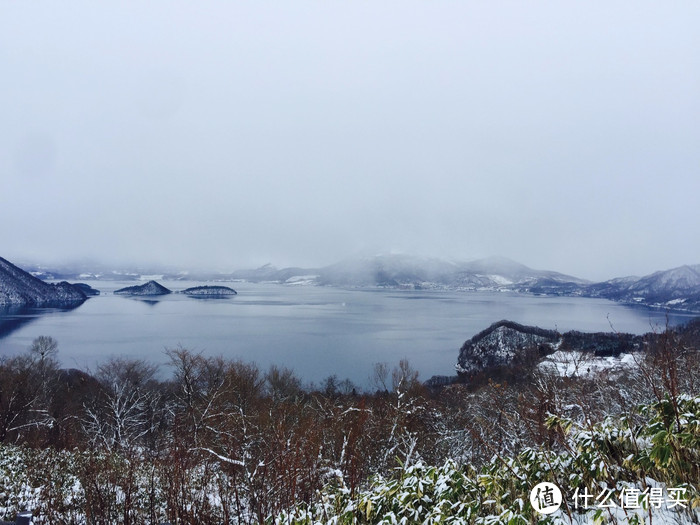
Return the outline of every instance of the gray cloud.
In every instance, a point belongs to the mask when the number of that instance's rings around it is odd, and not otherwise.
[[[689,1],[668,6],[642,2],[589,5],[501,2],[355,2],[351,4],[308,2],[274,6],[252,2],[148,2],[32,4],[5,1],[0,6],[0,56],[3,117],[0,121],[0,244],[4,257],[56,259],[81,257],[231,268],[267,262],[308,265],[329,263],[360,250],[396,250],[462,259],[500,253],[530,265],[597,279],[700,262],[700,222],[697,209],[700,124],[700,38],[695,26],[700,7]]]

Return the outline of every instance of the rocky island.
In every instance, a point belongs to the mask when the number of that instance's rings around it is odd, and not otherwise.
[[[115,295],[135,296],[153,296],[166,295],[173,292],[155,281],[152,280],[142,285],[130,286],[113,291]]]
[[[54,284],[47,283],[23,270],[4,259],[0,257],[0,306],[30,306],[41,307],[64,306],[76,306],[83,303],[87,299],[87,295],[78,287],[65,281]]]
[[[232,288],[224,286],[198,286],[196,287],[192,287],[181,291],[181,293],[194,297],[215,298],[232,296],[237,295],[237,292]]]

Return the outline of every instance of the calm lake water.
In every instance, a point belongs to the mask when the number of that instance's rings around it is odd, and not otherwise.
[[[611,331],[610,322],[617,331],[639,333],[663,329],[667,319],[663,312],[625,306],[604,300],[569,297],[541,297],[492,292],[403,291],[393,290],[350,290],[325,287],[243,283],[228,283],[240,294],[228,299],[197,299],[177,294],[154,298],[130,298],[112,295],[112,290],[135,283],[90,282],[104,294],[91,298],[74,310],[42,309],[0,313],[0,357],[24,352],[38,335],[50,335],[59,341],[59,359],[64,367],[91,369],[108,357],[117,356],[146,359],[157,364],[166,364],[164,349],[180,346],[205,353],[254,362],[264,369],[273,364],[291,367],[306,381],[319,383],[331,373],[365,387],[374,362],[386,362],[393,366],[406,356],[424,380],[433,375],[451,375],[462,343],[497,320],[507,319],[525,324],[560,330]],[[165,281],[164,285],[173,290],[179,290],[202,283]],[[685,321],[689,317],[675,315],[670,318],[672,325]],[[168,368],[163,366],[163,376],[168,376]]]

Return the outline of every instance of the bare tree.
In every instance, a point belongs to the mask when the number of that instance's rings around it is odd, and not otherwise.
[[[112,359],[98,368],[97,378],[102,386],[97,397],[85,405],[85,414],[82,424],[85,433],[94,445],[100,445],[110,450],[126,449],[135,445],[155,428],[153,405],[158,403],[159,394],[151,383],[158,368],[141,360]]]
[[[29,349],[29,356],[36,365],[36,371],[41,390],[41,402],[44,406],[43,408],[47,409],[50,402],[50,393],[54,384],[59,366],[56,357],[58,353],[58,343],[53,337],[42,335],[34,339]]]
[[[40,426],[51,426],[51,420],[47,412],[40,407],[41,391],[38,382],[34,380],[34,369],[33,362],[25,356],[20,356],[10,359],[6,359],[0,362],[0,442],[5,442],[13,437],[17,438],[25,431],[30,428]]]
[[[392,370],[392,384],[395,392],[405,392],[420,387],[420,383],[418,379],[420,373],[411,366],[408,359],[404,358],[399,361],[399,365]]]
[[[388,384],[389,368],[387,362],[378,362],[373,364],[373,372],[370,378],[370,383],[380,392],[384,392],[389,393]]]
[[[29,350],[31,354],[36,356],[42,362],[51,359],[55,359],[58,352],[58,342],[53,337],[42,335],[34,339]]]
[[[58,364],[55,358],[58,346],[56,340],[48,336],[39,336],[33,341],[26,354],[0,362],[0,441],[4,441],[13,434],[17,437],[31,430],[52,428],[55,422],[50,412],[52,392],[57,378]]]
[[[273,364],[269,369],[265,376],[270,396],[276,401],[280,401],[299,397],[302,393],[301,380],[295,375],[293,370],[285,367],[279,367]]]

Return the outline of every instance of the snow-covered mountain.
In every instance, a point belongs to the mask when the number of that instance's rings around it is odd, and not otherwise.
[[[687,265],[676,268],[657,272],[640,278],[634,277],[620,278],[588,286],[583,290],[583,294],[592,297],[601,297],[621,302],[692,311],[700,311],[700,265]]]
[[[442,259],[399,254],[384,254],[365,257],[357,257],[319,268],[284,267],[278,268],[268,264],[258,268],[239,270],[232,272],[211,272],[205,273],[159,268],[145,268],[111,269],[103,265],[92,268],[86,263],[73,269],[65,267],[51,269],[40,266],[28,266],[33,274],[44,279],[67,278],[81,279],[132,280],[144,279],[146,275],[159,275],[166,280],[234,281],[241,280],[252,282],[274,282],[292,285],[321,285],[351,287],[381,287],[385,288],[506,291],[547,295],[598,297],[625,303],[700,313],[700,265],[691,265],[658,272],[642,277],[623,277],[595,283],[557,272],[533,269],[504,257],[492,257],[470,261],[451,261]]]
[[[453,280],[459,267],[454,263],[438,259],[391,254],[349,259],[321,268],[317,271],[319,284],[327,285],[344,286],[422,287],[428,283],[443,284]]]
[[[219,274],[215,280],[227,280],[225,279],[242,280],[252,282],[278,282],[283,283],[294,279],[299,276],[313,276],[313,284],[316,284],[315,279],[317,276],[317,270],[291,267],[280,269],[270,264],[253,269],[238,270],[230,274]]]
[[[66,282],[62,282],[55,284],[49,284],[23,270],[4,259],[0,257],[0,305],[5,306],[9,305],[16,306],[22,305],[31,306],[59,306],[76,305],[85,301],[87,297],[80,289]]]
[[[504,257],[489,257],[460,264],[459,280],[458,285],[465,288],[481,288],[530,292],[534,288],[550,285],[558,287],[574,287],[589,284],[586,280],[557,272],[533,269]]]
[[[316,275],[314,283],[324,285],[360,287],[383,287],[417,289],[433,288],[438,289],[484,290],[525,289],[545,280],[561,284],[570,283],[583,286],[587,281],[555,272],[536,270],[502,257],[494,257],[466,262],[449,261],[436,258],[394,254],[349,259],[321,268],[310,270],[296,269],[281,271],[279,282],[289,281],[296,275]],[[267,281],[274,274],[266,273]]]
[[[685,266],[641,277],[623,277],[596,283],[558,272],[533,269],[504,257],[491,257],[464,262],[397,254],[353,258],[320,268],[300,268],[296,267],[279,269],[269,265],[252,270],[241,270],[226,275],[220,274],[216,280],[239,279],[253,282],[270,281],[288,284],[309,284],[350,287],[382,287],[386,288],[509,291],[545,295],[600,297],[620,302],[695,312],[700,312],[700,265]]]

